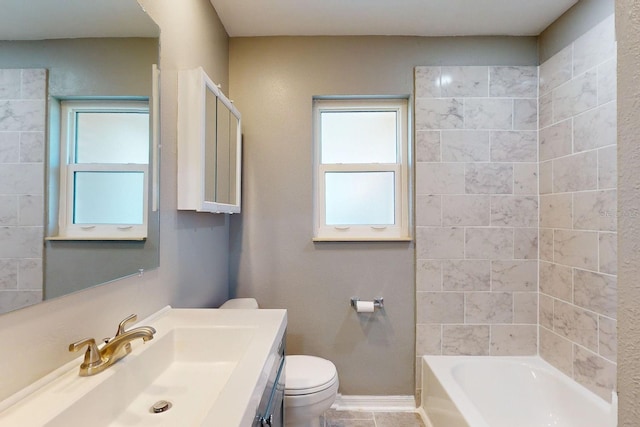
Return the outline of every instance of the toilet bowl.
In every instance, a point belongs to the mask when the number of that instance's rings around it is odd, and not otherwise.
[[[299,355],[286,356],[285,373],[285,425],[293,427],[320,427],[320,416],[331,407],[336,398],[339,382],[335,365],[329,361],[315,356]]]
[[[323,413],[330,408],[336,398],[339,385],[339,381],[336,368],[332,362],[319,357],[304,355],[286,355],[285,360],[285,394],[284,398],[285,414],[285,426],[290,427],[320,427],[320,418]],[[222,305],[219,309],[257,309],[258,305],[255,299],[251,298],[230,299]]]

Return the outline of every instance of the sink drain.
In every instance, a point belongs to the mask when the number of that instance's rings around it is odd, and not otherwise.
[[[151,409],[150,407],[150,412],[155,413],[160,413],[168,411],[171,407],[172,406],[171,402],[165,400],[161,400],[152,405]]]

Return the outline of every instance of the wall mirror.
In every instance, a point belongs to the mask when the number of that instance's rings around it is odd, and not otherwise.
[[[240,123],[239,112],[237,115],[234,107],[230,105],[222,95],[217,98],[216,142],[215,177],[215,195],[213,199],[206,197],[207,201],[234,206],[239,206],[240,189],[239,182],[240,158],[240,146],[239,142],[240,136]]]
[[[0,23],[0,314],[157,267],[159,263],[158,150],[157,90],[159,54],[159,28],[135,0],[4,0]],[[129,101],[147,105],[149,109],[148,185],[144,194],[147,225],[146,237],[137,239],[89,240],[50,239],[58,235],[60,172],[62,105],[69,101],[90,101],[95,100],[120,102]],[[90,162],[109,162],[98,158]],[[100,123],[101,115],[93,115]]]
[[[209,78],[202,68],[179,71],[178,96],[178,209],[215,213],[240,213],[241,175],[241,117],[240,113],[214,82]]]

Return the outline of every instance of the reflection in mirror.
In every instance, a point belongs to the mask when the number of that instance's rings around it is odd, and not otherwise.
[[[217,117],[217,135],[215,148],[216,154],[217,152],[215,165],[216,171],[215,183],[216,191],[215,199],[208,199],[220,203],[229,204],[231,203],[229,191],[230,187],[230,158],[229,154],[230,148],[229,144],[230,130],[230,111],[224,104],[220,98],[218,98]]]
[[[240,138],[241,132],[240,113],[223,94],[219,92],[217,100],[216,131],[216,142],[214,146],[205,146],[205,150],[216,151],[215,162],[215,180],[213,184],[216,190],[214,199],[205,199],[214,203],[219,211],[233,213],[240,212],[240,191],[241,152]]]
[[[158,266],[159,230],[159,215],[153,196],[157,191],[152,183],[148,187],[148,235],[146,239],[135,241],[97,241],[47,240],[43,238],[57,235],[60,190],[61,108],[62,101],[95,99],[130,100],[155,105],[152,95],[155,79],[152,66],[158,63],[158,28],[134,0],[3,0],[3,12],[0,16],[0,313],[6,312]],[[149,177],[157,177],[155,149],[149,149]]]
[[[204,128],[205,136],[204,147],[215,147],[216,143],[217,135],[216,125],[217,121],[217,98],[215,93],[207,87],[205,87],[205,123],[208,123]],[[204,155],[205,159],[204,164],[205,173],[204,186],[204,200],[215,200],[216,194],[216,176],[217,172],[216,165],[218,160],[216,150],[204,149]]]
[[[139,240],[147,237],[148,175],[150,156],[150,129],[148,101],[132,101],[102,99],[98,100],[61,100],[59,161],[49,163],[51,170],[59,169],[59,192],[50,194],[50,199],[58,202],[58,229],[47,233],[47,240]],[[50,176],[50,183],[57,178]]]

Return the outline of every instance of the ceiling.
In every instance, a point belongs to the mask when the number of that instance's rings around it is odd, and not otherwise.
[[[579,0],[210,0],[231,37],[253,36],[334,35],[384,35],[429,36],[497,35],[536,36]]]
[[[579,0],[210,0],[231,37],[289,35],[390,35],[423,36],[499,35],[537,35]],[[2,0],[2,12],[0,16],[0,40],[12,40],[79,37],[153,37],[160,33],[135,0]]]
[[[86,37],[158,37],[159,29],[142,9],[136,0],[0,0],[2,11],[0,15],[0,40],[29,40]]]

